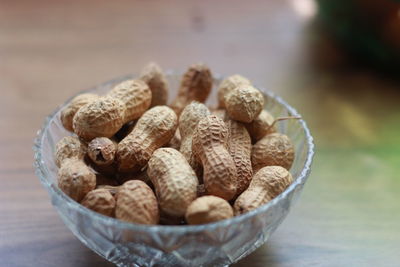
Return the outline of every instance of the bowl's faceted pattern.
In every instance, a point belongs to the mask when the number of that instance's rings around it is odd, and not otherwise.
[[[295,180],[293,184],[284,192],[269,203],[256,210],[235,218],[207,225],[191,226],[149,226],[126,223],[96,213],[80,205],[61,192],[57,187],[57,168],[55,164],[53,154],[55,145],[62,137],[71,134],[62,127],[60,120],[60,107],[46,119],[44,126],[38,133],[34,148],[36,172],[44,186],[48,190],[52,203],[69,229],[85,244],[100,255],[119,266],[195,266],[208,265],[219,266],[233,263],[249,254],[265,242],[286,216],[293,202],[299,195],[309,174],[313,155],[313,141],[305,122],[301,120],[289,120],[279,123],[279,130],[289,136],[295,145],[296,157],[291,172]],[[267,91],[260,89],[265,93],[266,101],[265,108],[275,116],[300,115],[280,98]],[[88,91],[102,94],[111,89],[116,83],[135,76],[129,75],[104,83]],[[180,76],[172,72],[167,73],[171,90],[170,100],[176,94]],[[216,89],[210,97],[210,104],[216,104]],[[219,83],[220,79],[215,79],[215,84]]]

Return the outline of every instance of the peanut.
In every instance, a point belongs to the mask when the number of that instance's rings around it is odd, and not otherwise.
[[[64,107],[60,114],[60,118],[64,128],[72,132],[73,132],[73,118],[78,110],[83,106],[98,98],[98,95],[89,93],[85,93],[77,96],[72,99],[68,105]]]
[[[111,137],[121,128],[124,123],[125,105],[118,99],[110,97],[101,97],[80,108],[74,117],[73,124],[74,132],[80,137],[86,140],[90,140],[97,137]]]
[[[252,139],[252,142],[255,143],[261,139],[263,137],[269,134],[274,133],[277,131],[276,127],[272,125],[274,122],[274,118],[268,111],[264,110],[262,110],[260,114],[251,122],[250,123],[246,123],[245,125]]]
[[[218,107],[221,108],[225,108],[225,96],[229,94],[232,90],[239,86],[244,85],[251,85],[251,82],[246,78],[240,75],[236,74],[228,77],[221,82],[218,88]]]
[[[230,118],[245,123],[249,123],[255,119],[260,113],[264,105],[264,98],[262,94],[259,90],[254,87],[250,85],[240,85],[228,93],[225,97],[225,104],[226,110]]]
[[[79,136],[87,140],[90,140],[96,137],[110,137],[117,133],[124,124],[140,117],[148,108],[151,102],[151,92],[147,84],[140,80],[127,80],[117,85],[105,96],[93,101],[79,109],[73,120],[73,128],[75,133]]]
[[[221,198],[214,196],[204,196],[198,198],[190,204],[187,210],[185,215],[186,221],[190,224],[205,224],[214,222],[226,219],[233,217],[233,210],[229,203],[225,200]]]
[[[209,110],[204,104],[194,101],[186,106],[182,112],[179,118],[179,129],[182,137],[180,151],[184,156],[198,176],[201,177],[201,171],[202,173],[201,167],[198,162],[194,159],[192,151],[192,140],[197,126],[200,120],[211,114]]]
[[[158,105],[166,105],[168,98],[168,86],[167,81],[163,72],[160,66],[153,62],[149,62],[143,69],[139,78],[144,81],[148,85],[150,89],[152,94],[152,98],[150,108]]]
[[[60,114],[61,122],[67,130],[73,131],[79,137],[67,136],[58,142],[55,149],[55,162],[58,167],[58,186],[65,194],[93,211],[131,223],[176,225],[185,224],[204,224],[226,219],[253,210],[270,201],[285,190],[293,180],[289,170],[294,160],[294,147],[287,135],[277,133],[277,121],[301,118],[292,116],[275,118],[263,109],[265,97],[247,78],[240,75],[232,75],[223,80],[218,87],[218,107],[210,111],[205,104],[214,82],[210,69],[204,64],[192,64],[182,77],[178,93],[170,107],[166,106],[168,98],[168,82],[160,66],[155,63],[149,63],[142,70],[139,78],[126,80],[118,84],[104,96],[92,94],[82,94],[73,98]]]
[[[153,192],[150,187],[143,182],[138,180],[132,180],[124,183],[118,192],[116,196],[116,204],[115,215],[117,219],[128,222],[143,224],[157,224],[159,220],[159,213],[157,200]]]
[[[95,164],[100,165],[105,165],[103,166],[111,165],[114,161],[114,159],[116,151],[117,143],[108,138],[104,137],[98,137],[94,139],[88,144],[88,155],[89,157]]]
[[[189,67],[189,68],[183,76],[179,90],[177,96],[171,105],[172,109],[179,115],[184,108],[193,101],[198,101],[204,103],[212,89],[213,81],[212,75],[209,68],[203,64],[196,64]]]
[[[236,195],[238,195],[244,191],[248,186],[252,178],[253,174],[251,159],[251,139],[247,130],[243,124],[239,122],[232,120],[227,120],[227,126],[229,133],[228,150],[233,159],[236,167],[237,173],[237,190]]]
[[[87,150],[86,144],[80,141],[77,137],[71,136],[66,136],[61,139],[56,145],[55,150],[55,162],[58,167],[60,167],[61,166],[63,161],[68,158],[76,158],[81,160],[85,157]]]
[[[58,186],[63,192],[76,201],[79,202],[84,198],[86,194],[95,188],[96,184],[96,178],[95,174],[91,170],[83,161],[76,158],[72,158],[70,159],[65,159],[62,164],[58,172]]]
[[[214,115],[210,115],[199,121],[197,128],[192,141],[192,149],[196,160],[202,163],[204,171],[204,183],[207,193],[229,200],[235,196],[237,187],[237,177],[235,164],[227,149],[228,135],[228,130],[224,122]]]
[[[249,186],[237,199],[234,204],[234,209],[235,215],[243,214],[244,213],[255,209],[265,204],[277,196],[281,193],[292,183],[293,179],[291,175],[285,168],[278,166],[268,166],[259,170],[254,176]]]
[[[273,133],[264,137],[260,140],[253,146],[252,151],[251,158],[254,171],[256,171],[263,167],[268,166],[282,166],[288,170],[291,168],[294,158],[294,147],[288,136],[278,133]]]
[[[152,154],[155,150],[169,142],[173,136],[176,130],[178,122],[177,121],[177,117],[173,110],[166,106],[156,106],[147,111],[143,115],[138,121],[133,131],[118,144],[117,153],[118,171],[138,171],[146,165]]]
[[[198,181],[196,175],[183,155],[178,151],[172,148],[158,148],[153,154],[148,163],[147,173],[154,186],[161,210],[170,216],[183,217],[189,204],[197,197],[197,189]]]
[[[141,80],[137,79],[135,80],[127,80],[120,83],[115,86],[107,95],[117,99],[124,103],[125,107],[124,118],[124,124],[130,121],[137,119],[150,107],[152,96],[149,86]]]
[[[114,198],[110,192],[106,189],[95,189],[86,194],[86,195],[81,202],[82,205],[94,211],[104,215],[107,216],[113,217],[113,216],[115,209],[116,202]]]

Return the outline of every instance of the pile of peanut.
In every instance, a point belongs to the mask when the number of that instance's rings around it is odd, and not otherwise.
[[[202,224],[227,219],[255,209],[268,202],[284,191],[294,181],[289,171],[294,159],[294,148],[288,136],[277,132],[273,116],[263,109],[265,100],[262,93],[252,85],[249,80],[239,75],[233,75],[222,81],[218,88],[218,108],[209,108],[204,104],[212,89],[213,79],[209,68],[203,64],[191,65],[183,76],[177,96],[171,104],[167,106],[168,84],[162,69],[156,63],[150,63],[143,69],[139,78],[121,82],[103,96],[87,93],[76,96],[61,112],[60,116],[63,126],[75,134],[63,138],[56,144],[55,161],[58,167],[58,186],[65,194],[86,207],[104,215],[117,218],[123,221],[142,224]]]

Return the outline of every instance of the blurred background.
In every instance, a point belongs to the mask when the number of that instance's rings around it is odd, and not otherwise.
[[[300,200],[266,245],[234,266],[398,266],[400,259],[398,252],[400,241],[400,72],[400,2],[393,0],[295,0],[241,1],[237,0],[171,1],[106,1],[102,0],[62,1],[39,0],[35,1],[0,0],[0,178],[0,250],[1,266],[112,266],[77,240],[60,221],[33,170],[33,140],[45,117],[68,98],[82,90],[124,74],[138,72],[149,60],[157,61],[163,68],[183,70],[190,64],[201,61],[209,65],[214,72],[226,75],[240,73],[260,85],[279,94],[298,110],[308,123],[315,138],[316,154],[311,175]]]

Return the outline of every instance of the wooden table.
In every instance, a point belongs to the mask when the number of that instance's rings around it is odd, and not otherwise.
[[[310,20],[311,9],[307,5],[308,1],[150,1],[87,1],[0,1],[0,178],[0,266],[112,266],[77,240],[61,222],[33,171],[33,140],[46,115],[76,92],[117,76],[137,71],[150,60],[155,60],[167,68],[183,69],[192,62],[205,61],[215,72],[227,74],[240,73],[280,94],[299,110],[308,122],[315,137],[317,150],[312,173],[300,200],[268,243],[234,266],[400,266],[400,228],[400,138],[400,87],[399,83],[363,67],[356,67]]]

